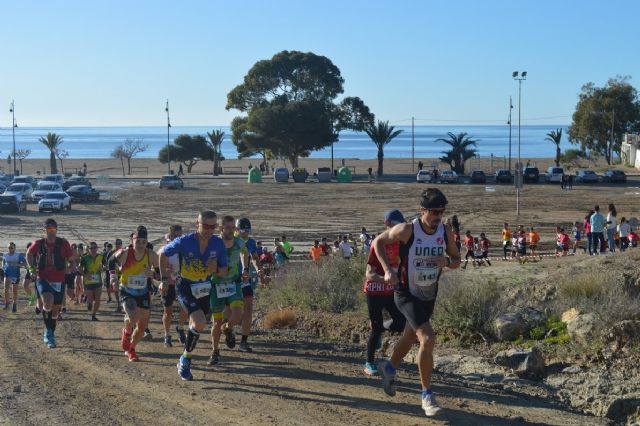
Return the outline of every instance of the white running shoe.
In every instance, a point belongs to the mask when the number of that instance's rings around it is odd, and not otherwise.
[[[431,417],[436,415],[442,409],[438,405],[434,394],[430,392],[426,397],[422,398],[422,409],[424,410],[427,417]]]

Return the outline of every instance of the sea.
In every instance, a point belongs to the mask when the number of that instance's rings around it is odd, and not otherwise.
[[[566,136],[567,132],[567,125],[528,125],[520,127],[520,139],[517,125],[511,127],[511,138],[509,125],[475,125],[461,126],[439,125],[420,125],[412,130],[411,126],[395,126],[403,132],[386,146],[384,152],[386,158],[434,158],[442,155],[442,151],[448,149],[448,145],[437,141],[438,138],[447,138],[448,131],[457,134],[464,131],[477,142],[477,149],[480,157],[508,157],[510,143],[512,157],[517,158],[519,140],[522,159],[555,157],[555,145],[545,139],[550,131],[562,128],[564,133],[560,148],[564,150],[571,147]],[[228,159],[237,158],[238,153],[231,140],[231,134],[228,126],[174,126],[169,129],[169,138],[167,138],[167,127],[153,127],[15,127],[15,141],[16,149],[30,149],[31,153],[28,158],[49,158],[49,151],[37,140],[49,132],[55,133],[63,137],[61,148],[66,150],[70,159],[109,158],[114,149],[128,139],[140,140],[149,147],[145,152],[138,154],[138,158],[156,158],[160,149],[179,135],[184,134],[206,136],[207,131],[222,130],[226,135],[221,147],[224,157]],[[345,131],[340,133],[338,141],[334,143],[334,158],[372,159],[377,157],[377,148],[364,132]],[[13,150],[13,134],[10,128],[0,128],[0,158],[6,158]],[[331,147],[311,152],[310,158],[331,158]]]

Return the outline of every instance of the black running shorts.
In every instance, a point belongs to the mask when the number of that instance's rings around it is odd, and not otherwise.
[[[425,323],[429,322],[434,310],[435,303],[435,299],[431,301],[426,301],[419,299],[411,294],[408,290],[396,290],[394,294],[395,303],[399,310],[405,317],[410,326],[415,330]]]

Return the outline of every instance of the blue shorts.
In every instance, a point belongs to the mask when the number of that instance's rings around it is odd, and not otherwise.
[[[15,285],[19,284],[20,278],[20,276],[19,272],[17,275],[8,275],[7,276],[6,271],[4,277],[9,279],[9,280],[13,282],[11,283]]]
[[[53,293],[53,301],[54,305],[58,305],[62,304],[64,297],[65,290],[65,286],[64,282],[58,283],[59,287],[54,287],[46,280],[38,279],[36,285],[38,294],[43,295],[46,293]]]
[[[211,313],[210,299],[210,295],[204,296],[196,299],[193,295],[191,289],[191,284],[178,281],[175,286],[178,301],[181,305],[188,313],[190,315],[199,310],[201,310],[208,319]]]

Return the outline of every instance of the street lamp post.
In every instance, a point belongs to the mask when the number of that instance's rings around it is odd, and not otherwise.
[[[12,99],[10,106],[10,111],[12,114],[12,126],[13,148],[13,173],[15,177],[17,173],[16,158],[16,154],[15,133],[15,127],[17,127],[16,121],[15,118],[15,113],[14,102]]]
[[[522,184],[522,174],[521,151],[521,85],[523,80],[526,80],[527,72],[525,71],[520,72],[514,71],[512,75],[513,79],[518,81],[519,85],[518,113],[518,157],[517,172],[518,176],[516,188],[516,211],[517,217],[519,217],[520,211],[520,191]]]
[[[508,166],[510,173],[512,170],[511,166],[512,152],[512,110],[513,108],[512,99],[510,95],[510,105],[508,122],[509,128],[509,155]]]
[[[171,123],[170,125],[169,106],[168,100],[167,98],[165,110],[167,114],[167,158],[168,170],[168,174],[171,174],[170,161],[170,131]]]

